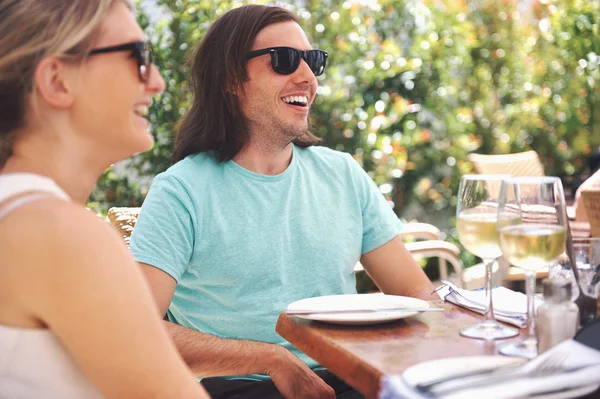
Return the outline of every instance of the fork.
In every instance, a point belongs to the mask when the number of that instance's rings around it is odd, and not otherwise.
[[[515,377],[520,378],[527,377],[548,375],[560,369],[567,355],[561,352],[557,352],[549,356],[533,366],[531,365],[531,361],[524,364],[514,365],[510,365],[499,368],[488,368],[471,372],[457,374],[425,383],[415,385],[416,389],[422,392],[426,392],[447,393],[453,391],[464,389],[466,387],[473,388],[503,381],[509,377]],[[446,385],[451,385],[446,388],[443,387]],[[564,371],[575,371],[568,369]]]

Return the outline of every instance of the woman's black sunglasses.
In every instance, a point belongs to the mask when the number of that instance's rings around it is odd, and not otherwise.
[[[322,50],[309,50],[305,51],[299,50],[289,47],[272,47],[249,52],[246,57],[247,60],[266,54],[271,54],[271,60],[272,68],[277,74],[288,75],[296,71],[299,66],[303,58],[315,76],[320,76],[324,72],[328,56],[328,53]]]
[[[147,83],[150,78],[152,62],[153,62],[152,53],[152,49],[150,43],[146,41],[138,41],[114,46],[93,49],[87,54],[94,55],[108,53],[112,52],[131,51],[132,57],[135,57],[138,65],[138,72],[139,78],[142,83]]]

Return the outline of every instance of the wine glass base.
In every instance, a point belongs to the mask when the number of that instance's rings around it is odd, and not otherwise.
[[[504,346],[500,348],[499,352],[503,355],[508,356],[523,357],[528,359],[532,359],[536,357],[538,353],[537,348],[537,340],[534,338],[527,338],[517,343],[509,344]]]
[[[520,333],[517,329],[504,326],[495,321],[485,321],[474,326],[466,328],[460,331],[460,335],[469,338],[491,340],[502,339],[516,336]]]

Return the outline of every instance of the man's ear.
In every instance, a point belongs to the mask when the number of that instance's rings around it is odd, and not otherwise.
[[[72,73],[69,73],[67,65],[56,57],[47,57],[40,62],[35,70],[34,81],[34,88],[42,99],[52,107],[61,108],[66,108],[70,107],[74,100],[72,84],[69,80],[70,76],[72,81]]]
[[[243,80],[239,80],[233,81],[233,79],[227,79],[226,84],[226,89],[225,91],[229,94],[236,97],[240,97],[244,95],[244,93]]]
[[[228,85],[225,91],[230,95],[237,97],[240,93],[240,89],[239,86]]]

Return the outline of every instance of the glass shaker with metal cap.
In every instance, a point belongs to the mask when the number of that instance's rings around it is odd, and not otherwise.
[[[537,309],[536,324],[536,331],[538,346],[538,354],[545,352],[562,341],[567,340],[573,337],[579,328],[579,311],[578,306],[571,302],[572,288],[570,282],[564,281],[553,281],[546,278],[543,282],[543,287],[544,303]]]

